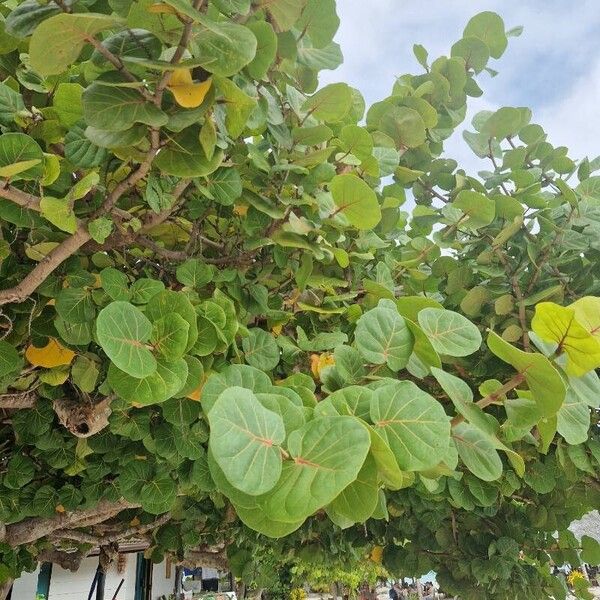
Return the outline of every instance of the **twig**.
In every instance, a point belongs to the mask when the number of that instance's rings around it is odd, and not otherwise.
[[[184,25],[184,28],[178,45],[170,62],[173,66],[179,63],[185,52],[191,36],[193,23],[191,20],[187,20]],[[160,107],[163,93],[170,79],[172,72],[170,71],[165,71],[155,89],[154,100],[155,104]],[[202,6],[204,0],[194,0],[192,5],[194,9],[199,10]]]
[[[481,399],[475,404],[482,409],[496,402],[508,392],[512,390],[522,383],[525,379],[525,374],[521,372],[514,376],[500,388]],[[451,422],[451,426],[453,427],[464,421],[464,415],[456,415]]]
[[[492,145],[492,140],[491,137],[488,141],[489,152],[488,156],[491,160],[495,170],[497,173],[499,170],[499,168],[495,158],[493,154]],[[505,185],[503,181],[500,181],[500,186],[502,189],[505,195],[509,196],[511,195]]]

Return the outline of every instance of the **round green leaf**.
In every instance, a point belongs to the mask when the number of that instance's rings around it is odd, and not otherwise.
[[[392,450],[401,469],[407,471],[427,470],[434,467],[444,460],[447,453],[450,439],[450,421],[441,404],[431,396],[409,381],[400,381],[384,385],[376,390],[371,407],[371,417],[375,430],[381,434]]]
[[[485,481],[493,481],[499,478],[502,474],[503,467],[501,459],[492,442],[484,433],[472,425],[465,423],[461,423],[453,428],[453,438],[456,444],[460,458],[468,469],[476,476]]]
[[[76,61],[88,38],[93,37],[101,31],[115,26],[116,22],[113,16],[89,13],[73,14],[62,13],[51,17],[43,21],[34,31],[29,46],[29,52],[31,64],[34,70],[42,76],[56,75],[65,71],[70,65]]]
[[[391,106],[383,115],[379,123],[379,129],[393,139],[398,149],[414,148],[424,143],[426,139],[426,133],[425,124],[422,117],[416,110],[406,107]]]
[[[273,336],[269,333],[259,328],[253,328],[249,330],[249,335],[243,339],[242,344],[246,361],[252,366],[263,371],[269,371],[275,368],[279,362],[280,356],[280,350]]]
[[[267,74],[276,57],[277,51],[277,37],[272,27],[268,22],[262,21],[256,21],[248,24],[247,26],[255,36],[257,40],[257,47],[256,54],[252,61],[247,65],[247,70],[251,77],[256,80],[262,80]]]
[[[233,387],[224,391],[218,398],[209,414],[211,432],[209,444],[212,454],[227,478],[232,485],[243,492],[252,495],[259,495],[268,491],[274,487],[280,476],[282,460],[279,446],[285,438],[285,428],[281,416],[263,407],[254,394],[245,388]]]
[[[152,331],[152,324],[144,314],[128,302],[117,301],[111,303],[100,312],[97,319],[97,335],[99,343],[114,364],[120,369],[131,376],[137,378],[144,378],[154,373],[157,368],[156,360],[146,345],[150,338]]]
[[[110,365],[108,373],[108,383],[120,397],[129,402],[142,405],[147,405],[160,403],[176,395],[186,382],[188,372],[187,363],[183,358],[175,361],[167,361],[161,358],[157,363],[156,369],[151,375],[141,378],[136,378],[117,368],[114,364]]]
[[[481,345],[482,337],[477,327],[467,319],[458,313],[448,310],[433,308],[425,308],[419,312],[418,317],[419,324],[425,333],[435,350],[440,353],[451,356],[467,356],[478,350]]]
[[[382,300],[377,307],[367,312],[358,320],[355,332],[355,339],[358,350],[367,361],[373,364],[387,364],[391,370],[397,371],[405,367],[411,354],[413,345],[413,338],[404,320],[397,311],[393,302]]]
[[[381,210],[375,192],[360,178],[352,174],[335,175],[330,184],[330,190],[338,212],[342,212],[353,226],[362,230],[371,230],[381,221]]]
[[[375,461],[370,455],[368,455],[355,481],[349,484],[332,502],[332,506],[335,511],[352,521],[361,523],[366,521],[373,513],[378,503],[379,489],[377,475],[377,469]]]
[[[344,83],[337,83],[328,85],[321,89],[308,99],[302,106],[302,111],[306,112],[326,122],[336,122],[342,120],[351,109],[353,100],[352,91],[350,87]]]
[[[231,364],[220,373],[214,373],[208,379],[203,389],[201,401],[204,412],[209,413],[214,405],[218,397],[227,389],[231,387],[239,387],[247,389],[257,393],[262,392],[266,393],[272,391],[272,383],[268,376],[263,372],[253,367],[246,365]]]
[[[460,226],[469,228],[475,230],[488,225],[494,220],[495,216],[496,206],[495,202],[483,194],[469,190],[462,190],[457,196],[451,206],[462,211],[464,214],[460,221]]]
[[[166,359],[171,361],[181,358],[186,350],[190,325],[183,317],[176,313],[172,313],[154,321],[151,340],[154,349]]]
[[[478,38],[488,46],[491,56],[497,59],[501,57],[507,47],[508,41],[505,31],[505,27],[503,19],[496,13],[489,11],[484,11],[471,18],[464,30],[464,37],[472,36]]]
[[[154,161],[155,166],[165,174],[181,177],[201,177],[209,175],[219,167],[223,158],[223,151],[217,150],[209,161],[198,141],[199,132],[195,127],[191,127],[172,137],[171,142],[163,148]]]
[[[346,416],[336,416],[310,421],[300,429],[293,432],[288,439],[288,448],[291,459],[284,462],[280,480],[272,491],[259,501],[270,518],[287,522],[300,521],[328,504],[352,482],[356,479],[365,461],[370,445],[370,437],[366,428],[357,418]]]
[[[488,46],[482,40],[477,37],[469,36],[460,40],[453,45],[451,49],[451,57],[460,57],[464,59],[468,69],[473,69],[474,73],[479,73],[486,67],[490,54]]]
[[[235,23],[223,22],[215,22],[203,16],[202,27],[198,34],[196,56],[199,60],[202,67],[209,72],[225,77],[229,77],[236,74],[253,60],[257,52],[257,38],[249,28]]]
[[[86,125],[102,130],[111,131],[121,131],[128,130],[136,123],[143,123],[150,126],[161,126],[167,124],[168,116],[152,103],[147,102],[137,90],[130,88],[109,86],[96,82],[87,87],[83,95],[83,109]]]

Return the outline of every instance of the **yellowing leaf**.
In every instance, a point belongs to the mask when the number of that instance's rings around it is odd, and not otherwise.
[[[276,337],[277,336],[281,334],[283,326],[283,324],[277,324],[279,325],[274,325],[271,330]]]
[[[41,348],[30,345],[25,352],[25,356],[32,365],[47,368],[52,368],[57,366],[70,364],[75,356],[75,353],[61,345],[56,339],[51,338],[45,347]]]
[[[588,296],[579,299],[568,307],[574,310],[576,319],[591,335],[600,340],[600,298]]]
[[[320,379],[321,372],[325,367],[335,365],[335,360],[333,354],[322,353],[324,354],[312,354],[310,358],[311,358],[311,370],[313,374],[316,379]]]
[[[37,165],[42,162],[40,159],[33,159],[29,160],[16,162],[6,166],[0,167],[0,177],[8,178],[12,177]]]
[[[140,519],[136,516],[129,522],[130,527],[136,527],[140,525],[141,523]]]
[[[566,369],[569,374],[580,376],[600,366],[600,338],[597,338],[577,320],[575,308],[561,306],[551,302],[541,302],[536,307],[536,312],[532,322],[532,329],[541,339],[558,344],[557,353],[565,352],[569,359]],[[582,312],[581,304],[578,311]]]
[[[233,211],[236,215],[241,216],[246,216],[248,211],[248,207],[249,206],[245,205],[236,204],[233,209]]]
[[[155,14],[178,14],[174,7],[163,3],[157,3],[147,7],[148,12]]]
[[[207,375],[205,374],[204,374],[197,388],[196,388],[186,396],[188,398],[195,401],[200,401],[202,395],[202,391],[207,379]]]
[[[184,108],[194,108],[201,105],[212,84],[211,78],[201,83],[194,83],[189,69],[175,69],[172,74],[169,83],[167,87],[173,94],[177,103]]]
[[[66,511],[65,507],[61,504],[60,504],[56,506],[55,509],[56,512],[61,514],[66,512]]]
[[[383,547],[379,546],[375,546],[372,550],[370,556],[371,561],[381,565],[383,552]]]

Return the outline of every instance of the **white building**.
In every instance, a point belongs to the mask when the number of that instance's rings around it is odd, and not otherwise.
[[[213,569],[196,569],[192,575],[189,571],[186,576],[183,569],[166,560],[159,564],[153,564],[144,558],[143,552],[120,553],[118,561],[113,563],[106,574],[104,586],[104,600],[170,600],[175,597],[174,592],[188,590],[183,597],[192,599],[192,590],[197,593],[204,589],[229,591],[230,580],[228,574],[218,572]],[[87,600],[93,587],[98,561],[98,556],[89,556],[83,560],[77,572],[68,571],[55,564],[45,563],[31,573],[25,573],[15,581],[9,599],[14,600]],[[228,600],[226,596],[219,594],[216,599]],[[96,600],[96,590],[91,593],[91,600]]]

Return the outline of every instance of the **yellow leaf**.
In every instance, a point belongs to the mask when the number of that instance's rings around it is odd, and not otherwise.
[[[370,559],[374,562],[381,565],[383,552],[383,547],[379,546],[375,546],[372,550],[370,555]]]
[[[56,339],[51,338],[45,347],[41,348],[30,345],[25,352],[25,356],[30,363],[35,366],[39,366],[47,368],[52,368],[57,366],[70,364],[75,356],[75,353],[61,345]]]
[[[167,4],[162,3],[159,3],[148,6],[147,11],[154,14],[159,14],[163,13],[168,14],[177,14],[177,11],[171,6]]]
[[[323,353],[322,355],[316,354],[312,354],[310,358],[311,358],[311,370],[313,374],[316,379],[320,379],[321,373],[324,368],[335,364],[335,360],[332,354]]]
[[[277,336],[281,334],[283,326],[283,324],[276,324],[278,325],[274,325],[271,330],[275,336]]]
[[[600,340],[600,298],[589,296],[581,298],[568,307],[571,308],[575,311],[575,318],[591,335]]]
[[[241,216],[246,216],[248,211],[248,207],[249,206],[245,205],[236,204],[234,207],[233,211],[236,215]]]
[[[136,516],[131,520],[129,524],[131,527],[135,527],[139,526],[141,522],[139,518]]]
[[[557,353],[565,352],[569,359],[566,368],[567,372],[576,376],[582,375],[600,366],[600,338],[595,337],[576,319],[576,312],[574,308],[566,307],[550,302],[542,302],[537,305],[535,315],[532,321],[532,329],[541,339],[558,344]]]
[[[189,69],[175,69],[171,76],[167,87],[173,94],[177,103],[184,108],[194,108],[201,105],[212,84],[211,78],[201,83],[193,83],[191,72]]]
[[[60,504],[56,506],[55,509],[56,512],[61,514],[66,512],[66,511],[65,507],[61,504]]]

